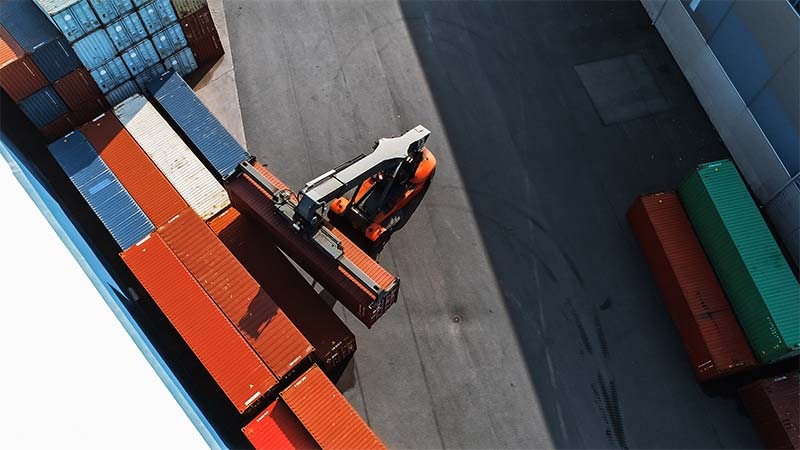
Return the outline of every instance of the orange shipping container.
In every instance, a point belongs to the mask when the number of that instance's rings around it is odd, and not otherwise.
[[[357,348],[355,336],[296,269],[276,246],[275,242],[267,237],[256,224],[231,207],[210,221],[209,225],[219,238],[263,288],[276,302],[314,347],[313,357],[329,377],[337,379]]]
[[[279,395],[323,450],[368,449],[374,450],[386,448],[375,434],[337,389],[317,366],[313,366]]]
[[[113,114],[106,113],[83,125],[81,130],[94,148],[156,227],[163,225],[170,219],[186,209],[188,205]]]
[[[2,25],[0,25],[0,87],[17,103],[48,85],[47,80],[30,57],[25,55],[24,51]]]
[[[243,412],[276,385],[277,381],[268,368],[232,325],[157,233],[153,233],[121,254],[123,260],[211,375],[239,412]]]
[[[287,375],[314,351],[312,346],[282,311],[196,213],[189,208],[157,229],[158,233],[241,333],[279,379]]]
[[[253,445],[256,450],[303,450],[318,449],[319,447],[308,432],[281,399],[277,399],[252,421],[241,430]]]

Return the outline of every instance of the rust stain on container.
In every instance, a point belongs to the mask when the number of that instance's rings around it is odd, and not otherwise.
[[[717,378],[750,368],[757,364],[740,326],[676,194],[671,192],[644,195],[636,201],[628,213],[628,219],[639,242],[692,363],[697,378],[701,381]]]
[[[800,449],[800,375],[795,372],[783,376],[759,380],[740,389],[739,394],[750,416],[752,422],[766,448],[775,449]]]
[[[24,51],[8,32],[5,28],[0,25],[0,87],[17,103],[46,86],[48,82],[30,57],[25,55]]]
[[[121,254],[123,260],[140,282],[240,413],[272,389],[278,383],[272,373],[244,339],[157,233],[153,233]]]
[[[312,243],[301,238],[284,219],[279,216],[269,194],[256,185],[248,176],[244,175],[229,182],[228,189],[232,204],[235,208],[253,220],[277,242],[278,246],[301,265],[365,325],[370,328],[397,299],[397,292],[400,280],[393,276],[336,229],[331,230],[342,240],[344,254],[383,288],[387,290],[387,294],[380,301],[333,260],[329,255],[325,254]],[[256,169],[274,183],[277,178],[257,162],[252,164]],[[277,183],[278,187],[284,183]]]
[[[188,205],[113,114],[108,112],[83,125],[81,130],[94,148],[156,227],[163,225],[170,219],[186,209]]]
[[[284,377],[313,351],[312,346],[282,311],[196,213],[190,209],[186,210],[157,229],[158,233],[220,308],[246,339],[279,379]]]
[[[241,430],[256,450],[294,450],[319,449],[319,447],[305,428],[281,399],[278,399]]]
[[[313,366],[280,394],[281,397],[323,450],[368,449],[385,449],[384,445],[337,389],[317,366]]]
[[[210,221],[209,225],[225,245],[264,289],[269,294],[314,347],[313,360],[319,364],[329,377],[338,377],[356,349],[355,336],[278,249],[274,241],[268,238],[255,223],[231,207]]]

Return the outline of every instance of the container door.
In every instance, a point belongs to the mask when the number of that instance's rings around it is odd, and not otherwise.
[[[72,5],[69,9],[74,19],[78,21],[83,31],[83,35],[88,34],[100,27],[100,22],[89,4],[87,0],[82,0]]]
[[[109,24],[119,18],[119,14],[116,9],[113,2],[109,0],[90,0],[92,6],[96,12],[100,20],[104,24]]]
[[[52,18],[58,27],[69,42],[73,42],[81,37],[85,34],[79,22],[72,13],[69,8],[56,14]]]

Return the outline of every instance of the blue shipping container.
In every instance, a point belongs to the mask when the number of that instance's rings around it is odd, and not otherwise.
[[[107,63],[90,72],[91,75],[104,94],[119,86],[132,78],[121,57],[116,57]]]
[[[164,30],[155,34],[152,39],[153,42],[160,57],[164,59],[182,49],[188,46],[182,27],[180,23],[176,23],[169,26]]]
[[[178,19],[170,0],[156,0],[142,6],[138,12],[149,34],[152,35],[169,25],[177,22]]]
[[[216,171],[223,181],[235,173],[239,164],[251,158],[250,154],[240,145],[205,106],[179,75],[172,71],[150,82],[147,88],[152,94],[158,108],[191,146],[195,152],[200,154]]]
[[[73,48],[78,57],[87,69],[92,70],[109,61],[115,57],[117,52],[110,38],[104,29],[99,29],[73,44]]]
[[[97,15],[103,24],[109,24],[125,14],[133,10],[133,3],[129,0],[89,0]]]
[[[146,39],[136,44],[130,49],[122,54],[122,58],[130,72],[134,77],[142,72],[147,68],[159,62],[160,58],[152,43],[149,39]]]
[[[21,109],[25,114],[37,128],[41,128],[68,112],[68,108],[57,94],[52,87],[47,86],[21,101],[19,105]]]
[[[111,106],[115,106],[133,95],[140,93],[137,84],[133,80],[129,80],[118,87],[114,89],[106,95],[106,99]]]
[[[166,69],[175,71],[183,77],[184,77],[198,68],[197,64],[191,49],[187,47],[172,55],[163,61]]]
[[[73,42],[85,35],[100,27],[100,22],[89,4],[87,0],[37,0],[51,17],[68,41]]]
[[[58,39],[61,35],[58,29],[48,20],[46,16],[33,2],[34,1],[3,1],[0,10],[0,23],[27,53],[32,53],[35,48]]]
[[[137,85],[141,92],[146,92],[147,84],[152,80],[157,78],[166,72],[164,65],[159,63],[147,68],[141,73],[135,77],[135,81]]]
[[[69,73],[80,67],[81,63],[77,56],[64,37],[58,37],[57,39],[41,45],[37,47],[31,55],[37,66],[46,78],[52,83],[63,77]]]
[[[137,13],[132,13],[125,16],[121,19],[111,24],[106,28],[109,35],[117,50],[121,52],[132,46],[135,43],[147,38],[147,32]]]
[[[52,143],[48,147],[50,152],[112,236],[123,250],[135,244],[154,230],[153,225],[130,195],[80,131],[76,130],[63,138]]]

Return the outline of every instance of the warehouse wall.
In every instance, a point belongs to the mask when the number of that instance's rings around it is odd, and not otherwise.
[[[794,6],[785,0],[640,0],[666,43],[729,150],[738,167],[796,263],[800,265],[800,84],[800,16]]]

